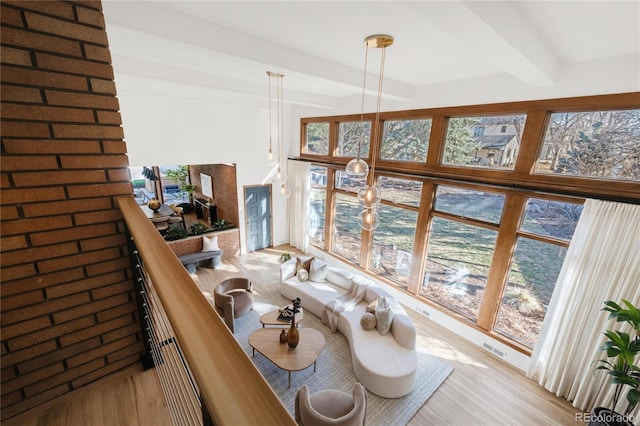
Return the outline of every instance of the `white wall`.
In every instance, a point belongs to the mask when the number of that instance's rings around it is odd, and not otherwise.
[[[244,201],[243,186],[269,183],[274,165],[267,162],[269,124],[267,104],[255,106],[217,102],[215,94],[204,94],[202,90],[194,91],[194,87],[163,81],[155,81],[127,75],[115,75],[130,166],[236,163],[237,185],[241,242],[244,253],[245,230]],[[287,240],[285,221],[286,211],[284,200],[278,191],[273,191],[273,245],[284,244]],[[274,128],[273,147],[277,152],[277,134]],[[285,137],[284,143],[289,146],[291,138]],[[290,109],[286,107],[285,112],[290,115]],[[216,187],[216,192],[225,189]]]

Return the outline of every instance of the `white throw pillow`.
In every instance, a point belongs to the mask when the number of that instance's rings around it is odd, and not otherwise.
[[[299,281],[304,282],[308,280],[309,278],[309,273],[304,269],[299,269],[296,275]]]
[[[375,309],[376,328],[381,335],[386,335],[390,330],[393,318],[393,312],[390,307],[385,296],[379,299]]]
[[[220,249],[218,243],[218,236],[216,235],[214,236],[203,236],[203,247],[202,252],[215,251],[219,251]]]
[[[314,258],[311,263],[309,271],[309,280],[316,282],[322,282],[326,281],[328,270],[328,264],[320,260]]]

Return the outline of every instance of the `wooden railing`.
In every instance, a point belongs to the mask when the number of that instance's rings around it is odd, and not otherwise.
[[[295,421],[221,319],[206,299],[178,259],[152,224],[143,213],[132,197],[120,197],[117,201],[130,235],[147,274],[170,322],[175,339],[194,379],[201,401],[214,424],[223,425],[295,425]]]

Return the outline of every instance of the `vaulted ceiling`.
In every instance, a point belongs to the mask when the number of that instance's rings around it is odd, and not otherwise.
[[[107,1],[103,5],[117,81],[137,77],[137,90],[153,92],[156,81],[170,81],[199,96],[207,96],[208,92],[237,103],[262,103],[266,96],[267,70],[286,74],[286,99],[288,103],[331,108],[339,99],[361,94],[365,52],[363,41],[366,36],[382,33],[392,35],[396,40],[386,53],[384,97],[398,101],[411,100],[419,90],[455,81],[471,81],[488,77],[505,78],[534,89],[556,84],[565,69],[598,66],[601,62],[614,60],[640,67],[640,1],[242,1]],[[379,51],[369,51],[370,81],[375,81],[379,62]]]

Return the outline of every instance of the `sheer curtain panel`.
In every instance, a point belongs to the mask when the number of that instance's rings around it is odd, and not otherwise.
[[[289,244],[298,249],[304,252],[308,244],[308,228],[307,211],[308,207],[310,186],[309,179],[309,174],[310,164],[306,162],[292,160],[288,160],[288,182],[291,192],[288,202],[287,209],[288,226]]]
[[[624,297],[637,305],[640,301],[640,206],[587,199],[568,251],[537,343],[533,352],[528,375],[554,394],[565,397],[581,410],[589,410],[597,406],[609,407],[613,396],[614,386],[607,383],[607,374],[603,371],[595,372],[594,361],[604,356],[600,348],[605,339],[602,333],[610,328],[623,329],[621,325],[608,320],[608,314],[601,311],[605,300],[621,301]],[[634,412],[636,426],[640,422],[637,406]]]

